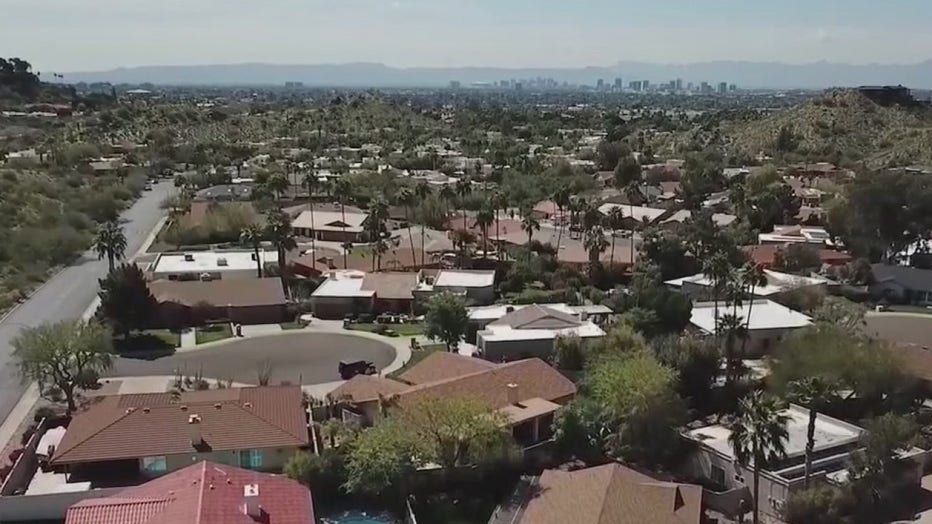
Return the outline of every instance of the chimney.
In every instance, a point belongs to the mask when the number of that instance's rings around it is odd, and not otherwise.
[[[515,311],[515,309],[513,306],[509,305],[505,308],[506,315],[507,313],[511,313]]]
[[[197,447],[204,443],[200,428],[201,417],[196,414],[190,414],[188,420],[192,446]]]
[[[518,405],[520,401],[519,394],[519,386],[514,383],[510,383],[506,385],[507,389],[507,400],[510,405]]]
[[[245,514],[257,522],[262,518],[264,512],[259,503],[259,488],[258,484],[246,484],[244,487],[244,502],[243,509]]]

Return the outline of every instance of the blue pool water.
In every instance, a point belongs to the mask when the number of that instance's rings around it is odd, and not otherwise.
[[[350,511],[337,515],[322,518],[322,524],[397,524],[397,521],[386,514],[372,513],[357,511]]]

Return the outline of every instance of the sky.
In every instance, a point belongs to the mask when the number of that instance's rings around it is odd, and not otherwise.
[[[0,54],[21,57],[33,63],[36,70],[58,72],[95,71],[143,65],[181,65],[257,62],[302,64],[378,62],[397,67],[442,66],[555,67],[606,66],[622,61],[688,63],[721,60],[871,63],[914,63],[932,59],[931,1],[925,0],[365,0],[0,0]]]

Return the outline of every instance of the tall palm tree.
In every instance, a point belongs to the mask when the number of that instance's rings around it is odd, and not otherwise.
[[[719,302],[726,287],[732,276],[732,268],[727,258],[721,253],[714,253],[703,260],[702,265],[704,275],[711,281],[713,303],[716,328],[714,334],[717,343],[719,334],[718,326],[719,314]]]
[[[488,250],[488,232],[490,227],[494,220],[494,216],[490,202],[485,202],[479,211],[476,216],[476,221],[481,231],[483,239],[483,258],[487,258]]]
[[[634,201],[638,199],[639,203],[643,197],[638,182],[632,181],[623,189],[629,204],[629,214],[632,219],[632,227],[630,233],[631,246],[630,253],[630,261],[632,268],[634,264],[635,244],[635,235],[636,221],[634,221],[633,213]]]
[[[541,227],[539,220],[534,216],[532,210],[526,208],[521,210],[521,224],[522,230],[528,235],[528,247],[532,243],[534,232],[539,231]]]
[[[311,172],[306,175],[303,180],[303,186],[308,190],[308,203],[310,214],[312,235],[311,238],[312,252],[314,253],[315,259],[317,254],[316,249],[316,237],[317,235],[315,223],[314,208],[315,204],[314,199],[315,194],[321,183],[317,177],[313,166]]]
[[[591,281],[595,275],[595,271],[599,264],[601,255],[609,245],[608,241],[605,238],[605,233],[603,229],[600,225],[596,225],[586,230],[584,241],[584,246],[587,251],[589,259],[589,277]]]
[[[795,381],[790,383],[789,392],[790,397],[793,401],[806,407],[809,411],[809,416],[807,430],[807,441],[805,451],[805,467],[804,471],[805,487],[809,487],[811,474],[812,462],[815,440],[815,429],[818,412],[831,402],[836,399],[839,389],[838,383],[826,377],[818,375]]]
[[[612,240],[611,241],[610,266],[614,267],[614,260],[616,237],[616,231],[623,226],[625,218],[624,214],[620,207],[614,207],[609,213],[605,221],[607,226],[611,233]]]
[[[284,174],[276,173],[268,178],[265,185],[269,192],[275,195],[276,202],[280,201],[283,195],[290,186],[290,182]]]
[[[340,178],[336,182],[334,188],[334,195],[339,199],[341,210],[341,223],[342,235],[344,244],[350,243],[346,236],[346,227],[345,210],[346,200],[352,196],[352,187],[348,179]],[[348,268],[347,247],[343,247],[344,270]]]
[[[397,202],[404,208],[405,218],[407,226],[410,247],[413,265],[417,266],[417,261],[415,248],[413,238],[411,218],[412,214],[412,210],[415,200],[415,193],[410,189],[406,187],[400,189],[396,195]],[[422,242],[423,240],[423,227],[422,229]]]
[[[563,218],[564,211],[566,210],[570,202],[570,191],[568,186],[564,185],[555,191],[551,197],[560,215],[560,225],[558,233],[557,246],[558,252],[562,241],[562,236],[565,225]]]
[[[739,406],[739,415],[733,426],[729,441],[734,451],[736,459],[743,466],[753,470],[753,524],[759,524],[759,471],[767,465],[785,456],[785,442],[788,438],[787,427],[788,418],[778,400],[759,391],[756,391],[742,400]]]
[[[369,211],[369,216],[366,224],[369,233],[370,239],[374,244],[375,258],[377,266],[377,270],[381,271],[381,263],[382,253],[385,251],[384,234],[387,228],[385,223],[388,218],[388,204],[384,197],[380,195],[370,202]]]
[[[276,249],[280,276],[282,282],[283,290],[288,291],[287,280],[287,274],[288,270],[286,260],[286,253],[291,250],[295,249],[297,245],[294,235],[290,215],[279,209],[273,209],[269,214],[267,218],[266,235]]]
[[[446,219],[450,218],[450,205],[455,202],[457,196],[457,192],[450,184],[442,186],[439,192],[439,196],[441,201],[444,205]],[[455,228],[451,224],[451,229]]]
[[[464,230],[468,230],[466,208],[466,200],[471,193],[472,189],[471,183],[468,177],[464,175],[456,184],[455,190],[460,200],[459,204],[462,209],[463,227]]]
[[[418,202],[423,203],[431,193],[431,190],[429,186],[426,182],[421,182],[415,187],[414,194],[416,195]],[[422,216],[421,221],[421,265],[422,267],[426,265],[425,256],[425,221]]]
[[[265,236],[265,232],[263,228],[257,224],[251,224],[243,228],[240,235],[240,241],[244,244],[250,246],[253,250],[254,256],[257,266],[257,274],[258,278],[263,278],[263,262],[260,253],[261,243]]]
[[[107,256],[110,273],[114,270],[116,260],[124,258],[127,243],[123,227],[119,224],[117,220],[110,220],[98,226],[94,242],[94,248],[98,255],[98,261]]]
[[[767,281],[761,265],[757,264],[749,263],[741,271],[739,277],[742,285],[747,291],[749,304],[745,321],[745,333],[748,333],[750,324],[756,289],[759,286],[766,285]],[[748,337],[746,335],[742,340],[741,349],[741,353],[744,354],[746,347]]]
[[[497,252],[501,252],[500,221],[499,211],[502,210],[507,209],[508,203],[506,196],[501,191],[497,190],[493,192],[491,199],[491,203],[494,209],[495,213],[496,241]],[[499,260],[501,260],[501,256],[499,254]]]

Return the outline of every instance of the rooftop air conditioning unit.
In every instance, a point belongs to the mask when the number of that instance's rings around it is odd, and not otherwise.
[[[250,257],[252,261],[257,261],[258,259],[256,253],[251,253]]]
[[[228,265],[228,260],[222,257],[217,259],[217,265],[221,267],[227,267]]]
[[[193,262],[194,260],[194,255],[192,254],[186,254],[188,253],[184,254],[184,261],[189,262]]]

